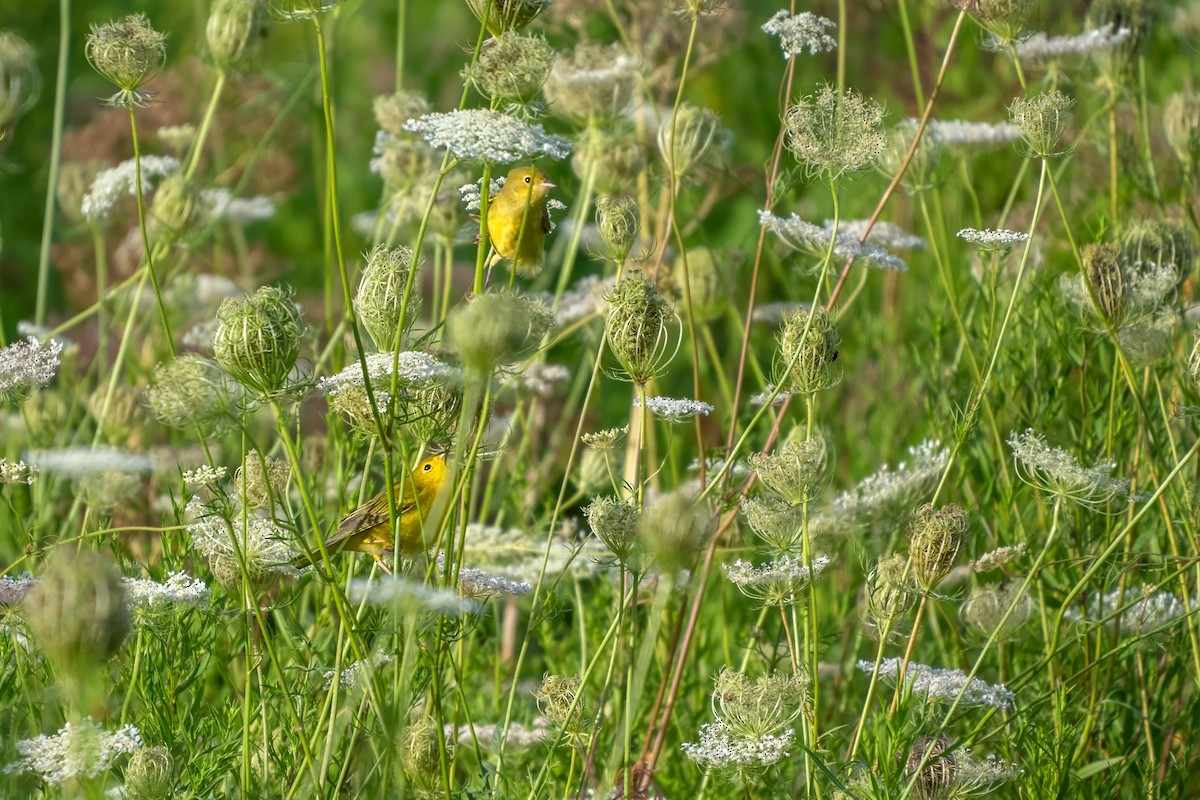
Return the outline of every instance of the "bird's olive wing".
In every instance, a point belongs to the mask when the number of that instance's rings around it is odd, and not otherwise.
[[[541,228],[543,233],[547,234],[551,232],[552,228],[551,221],[548,209],[544,205],[541,214]]]

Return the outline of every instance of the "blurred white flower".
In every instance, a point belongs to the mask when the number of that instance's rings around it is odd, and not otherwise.
[[[95,777],[108,770],[119,755],[132,753],[143,745],[140,731],[134,725],[127,725],[111,733],[105,731],[88,716],[76,723],[68,722],[53,736],[42,735],[15,743],[20,759],[5,766],[5,772],[13,776],[32,772],[49,784],[56,785],[75,778]]]

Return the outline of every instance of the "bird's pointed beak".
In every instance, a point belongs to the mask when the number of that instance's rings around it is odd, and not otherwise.
[[[556,184],[547,180],[543,180],[538,183],[542,186],[547,189],[552,189],[556,187]]]

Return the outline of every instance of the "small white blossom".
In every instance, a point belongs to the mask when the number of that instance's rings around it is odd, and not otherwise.
[[[405,130],[418,134],[433,147],[448,150],[460,160],[480,160],[494,164],[505,164],[533,159],[542,156],[558,159],[570,157],[572,147],[569,141],[562,137],[548,134],[540,124],[527,123],[514,117],[490,109],[468,109],[441,113],[426,114],[405,124]]]
[[[699,731],[699,743],[684,743],[681,748],[686,756],[699,765],[720,770],[741,767],[759,768],[771,766],[789,756],[793,745],[794,731],[789,729],[778,735],[767,735],[756,738],[747,738],[734,734],[724,722],[718,722],[702,724]]]
[[[909,663],[905,671],[905,681],[913,693],[923,694],[928,697],[953,701],[961,695],[960,706],[989,706],[1001,709],[1011,708],[1015,697],[1014,693],[1002,685],[991,685],[977,678],[967,679],[967,674],[961,670],[937,668],[917,663]],[[901,658],[889,658],[880,662],[879,676],[894,678],[898,673],[901,663]],[[855,664],[859,670],[869,673],[874,670],[874,662],[862,660]]]
[[[1121,636],[1142,636],[1156,631],[1170,624],[1187,613],[1185,606],[1173,593],[1166,591],[1153,592],[1149,587],[1144,587],[1140,595],[1134,590],[1117,589],[1102,595],[1093,595],[1086,604],[1086,610],[1082,612],[1076,609],[1069,610],[1064,616],[1068,620],[1094,623],[1106,623],[1115,629],[1119,628]]]
[[[530,365],[523,372],[508,376],[505,380],[517,388],[541,396],[549,396],[556,386],[569,380],[571,376],[570,369],[564,365],[538,362]]]
[[[971,570],[977,573],[981,573],[998,569],[1016,559],[1024,557],[1027,549],[1026,544],[1022,542],[1015,545],[999,547],[982,555],[977,559],[971,561],[969,566]]]
[[[23,484],[32,485],[37,482],[39,471],[36,466],[27,464],[22,460],[13,463],[6,459],[0,459],[0,484],[6,485]]]
[[[438,614],[454,616],[475,611],[479,608],[476,603],[448,590],[426,586],[400,576],[387,576],[382,578],[364,579],[353,579],[348,586],[347,594],[352,603],[364,602],[370,605],[392,607],[405,612],[431,611]]]
[[[478,181],[462,185],[458,190],[466,211],[477,213],[481,212],[482,184],[482,176]],[[489,198],[494,198],[500,191],[506,181],[506,177],[502,176],[498,178],[489,180]]]
[[[792,247],[822,258],[830,248],[831,231],[825,228],[803,220],[793,213],[787,220],[762,209],[759,213],[760,225],[776,235],[785,243]],[[880,269],[900,271],[905,271],[909,268],[904,260],[875,244],[860,242],[857,237],[839,232],[833,241],[832,258],[837,261],[861,260]]]
[[[997,147],[1013,143],[1020,138],[1021,134],[1019,127],[1006,122],[998,123],[974,122],[958,120],[930,120],[928,126],[940,136],[944,147],[951,147],[980,149]]]
[[[142,610],[152,608],[158,605],[172,604],[192,608],[203,608],[209,603],[210,590],[205,582],[183,572],[170,572],[167,582],[161,583],[147,579],[122,578],[126,599],[132,610]]]
[[[49,383],[55,376],[60,365],[60,355],[65,345],[52,339],[44,344],[34,337],[30,336],[24,340],[15,342],[0,350],[0,402],[12,402],[22,400],[31,393]]]
[[[870,521],[885,518],[896,510],[905,508],[926,491],[940,478],[949,460],[949,450],[941,446],[940,442],[928,440],[909,448],[908,458],[892,468],[885,464],[880,470],[864,479],[853,489],[841,495],[833,501],[831,510],[834,516],[862,521]]]
[[[723,564],[722,568],[726,576],[744,595],[765,605],[793,605],[803,602],[806,597],[804,593],[811,582],[817,581],[830,562],[829,557],[822,555],[812,559],[812,568],[805,566],[803,559],[785,555],[775,560],[756,567],[751,563],[739,559],[732,564]]]
[[[152,472],[152,463],[148,456],[127,453],[117,448],[76,446],[67,448],[29,451],[23,454],[25,459],[42,471],[74,478],[80,478],[104,473],[143,474]]]
[[[779,37],[782,51],[785,59],[801,54],[807,49],[812,56],[835,49],[838,43],[824,31],[837,27],[833,21],[808,12],[792,15],[785,10],[780,10],[761,26],[762,31],[770,35]]]
[[[1044,33],[1038,33],[1016,44],[1016,54],[1021,60],[1034,63],[1056,61],[1067,57],[1084,55],[1121,46],[1131,37],[1132,31],[1127,28],[1118,28],[1113,22],[1096,29],[1091,29],[1075,35],[1055,36],[1048,36]]]
[[[470,726],[464,725],[457,728],[449,723],[444,726],[444,732],[447,738],[461,745],[472,746],[477,742],[486,751],[496,751],[488,745],[497,745],[505,727],[494,723],[476,724]],[[530,727],[514,722],[510,722],[504,742],[506,747],[529,748],[550,740],[552,732],[545,717],[539,716]]]
[[[21,604],[38,583],[38,579],[26,573],[18,577],[0,576],[0,608],[10,607]]]
[[[1002,229],[984,229],[964,228],[955,235],[972,244],[977,245],[986,250],[1004,249],[1016,244],[1024,242],[1030,238],[1028,234],[1021,232]]]
[[[48,784],[57,785],[72,779],[95,777],[108,770],[118,756],[132,753],[143,745],[140,731],[134,725],[127,725],[111,733],[105,731],[88,716],[76,723],[68,722],[53,736],[42,735],[15,743],[19,760],[6,766],[5,773],[12,775],[34,773]]]
[[[677,422],[689,420],[699,415],[708,416],[715,410],[713,406],[705,402],[685,398],[651,397],[646,399],[646,406],[655,417],[670,422]],[[638,408],[642,407],[641,397],[633,399],[633,407]]]
[[[750,404],[759,407],[766,405],[768,402],[773,406],[780,406],[791,398],[792,394],[787,391],[777,391],[773,385],[769,385],[765,387],[764,391],[753,395],[749,399]]]
[[[1042,436],[1030,428],[1023,433],[1011,432],[1007,442],[1012,450],[1018,476],[1027,483],[1051,494],[1095,510],[1103,507],[1112,500],[1129,496],[1129,481],[1111,476],[1115,463],[1104,463],[1089,467],[1082,466],[1077,458],[1060,448],[1050,446]]]
[[[908,232],[899,226],[886,221],[877,221],[872,227],[866,242],[893,250],[925,249],[926,241],[921,237]],[[852,236],[856,239],[861,239],[869,220],[841,220],[838,225],[838,233]],[[833,220],[826,220],[824,226],[826,230],[833,230]]]
[[[806,302],[782,301],[773,301],[765,303],[757,304],[752,314],[752,321],[770,325],[779,325],[785,317],[791,316],[799,312],[808,312],[812,305]]]
[[[136,190],[135,183],[137,171],[136,160],[130,159],[98,174],[82,201],[81,209],[84,217],[90,221],[104,221],[116,203],[124,197],[135,194]],[[172,157],[148,155],[141,157],[142,189],[143,193],[151,191],[153,187],[152,181],[175,172],[180,168],[180,162]]]
[[[613,288],[613,278],[603,279],[599,276],[592,275],[582,278],[561,295],[556,311],[556,326],[562,328],[594,315],[598,316],[604,313],[607,306],[605,297]],[[547,304],[553,301],[553,297],[546,297]]]
[[[213,467],[206,464],[196,468],[187,470],[183,474],[183,482],[186,487],[193,490],[214,485],[223,480],[228,472],[224,466]]]
[[[392,353],[374,353],[365,357],[372,387],[380,389],[390,387],[393,362],[395,361],[401,387],[423,388],[435,383],[456,379],[460,374],[459,370],[443,363],[431,355],[416,351],[403,351],[397,356]],[[346,368],[336,375],[318,380],[317,388],[324,394],[332,397],[349,387],[362,387],[364,383],[361,360],[355,358]]]
[[[514,581],[534,584],[538,582],[544,557],[546,558],[545,579],[567,571],[580,578],[596,573],[597,565],[611,558],[610,550],[596,537],[590,536],[580,541],[575,520],[568,520],[549,540],[549,551],[547,559],[547,536],[545,530],[528,530],[475,523],[468,524],[466,534],[465,560],[475,566]]]
[[[326,680],[325,689],[327,690],[331,688],[336,677],[341,687],[348,688],[356,684],[364,673],[361,662],[354,662],[340,671],[340,673],[332,670],[323,673]],[[392,662],[393,658],[390,654],[380,652],[370,655],[369,661],[372,668],[376,669]]]
[[[463,566],[459,571],[458,583],[460,591],[467,596],[481,599],[498,595],[517,596],[528,594],[533,588],[529,582],[511,580],[502,576]]]
[[[200,194],[201,200],[206,204],[209,218],[213,221],[224,221],[244,225],[267,220],[273,217],[276,212],[276,204],[269,196],[259,195],[249,198],[235,198],[230,190],[223,188],[203,190]]]
[[[301,572],[290,564],[301,555],[290,543],[291,533],[272,520],[264,517],[248,516],[244,523],[240,515],[232,524],[194,500],[187,505],[188,514],[193,520],[187,528],[196,548],[212,562],[236,563],[238,549],[242,551],[250,572],[294,577]]]

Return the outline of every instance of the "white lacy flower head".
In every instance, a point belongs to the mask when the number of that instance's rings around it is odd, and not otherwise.
[[[35,774],[48,784],[57,785],[72,779],[95,777],[109,770],[117,756],[132,753],[143,745],[140,731],[134,725],[126,725],[113,732],[106,732],[88,716],[76,723],[67,722],[54,736],[42,735],[15,743],[19,759],[5,767],[5,772],[10,775]]]
[[[689,420],[697,416],[708,416],[715,410],[712,405],[702,401],[684,398],[652,397],[646,399],[645,405],[656,418],[669,422],[680,422]],[[633,407],[638,408],[642,407],[641,397],[633,399]]]
[[[769,403],[773,406],[780,406],[791,398],[792,394],[787,391],[777,391],[774,385],[768,384],[764,389],[764,391],[753,395],[749,399],[750,404],[760,407]]]
[[[404,388],[425,388],[435,383],[454,380],[460,377],[461,371],[440,361],[433,356],[420,351],[403,351],[398,354],[388,353],[374,353],[366,357],[368,373],[373,387],[381,390],[390,387],[393,363],[395,362],[400,386]],[[318,380],[317,388],[326,395],[332,397],[347,388],[364,386],[362,364],[356,357],[346,368],[336,375]]]
[[[133,611],[151,610],[159,606],[173,605],[189,608],[205,608],[208,604],[211,592],[205,582],[180,571],[170,573],[167,581],[162,583],[147,579],[122,578],[126,600]]]
[[[478,181],[462,185],[458,190],[466,211],[478,213],[481,209],[482,187],[482,176]],[[506,181],[505,176],[489,180],[489,198],[495,197],[500,191]]]
[[[21,401],[31,393],[52,381],[60,365],[60,356],[64,347],[63,343],[53,340],[43,343],[33,336],[29,336],[24,340],[15,342],[0,350],[0,403]]]
[[[265,517],[249,516],[244,520],[239,516],[231,523],[193,499],[187,506],[188,515],[194,520],[187,527],[196,549],[213,562],[236,563],[239,549],[243,552],[248,571],[254,574],[274,575],[294,577],[301,573],[291,563],[301,555],[291,544],[292,534],[273,520]]]
[[[502,379],[518,389],[542,396],[547,396],[551,394],[555,387],[570,380],[571,372],[567,365],[539,362],[528,365],[522,373],[513,373]]]
[[[930,120],[928,126],[940,135],[944,147],[956,147],[962,149],[984,150],[1011,144],[1021,137],[1019,127],[1006,122],[996,123],[976,122],[957,120]]]
[[[884,518],[897,510],[911,505],[916,498],[931,488],[941,476],[949,460],[949,450],[934,440],[926,440],[908,449],[908,457],[893,468],[885,464],[881,469],[864,479],[853,489],[841,495],[832,502],[831,512],[836,517],[862,521],[871,521]]]
[[[824,554],[813,559],[811,569],[799,558],[784,555],[775,560],[756,567],[751,563],[739,559],[732,564],[723,564],[722,568],[727,578],[746,596],[764,605],[771,606],[789,606],[803,603],[807,598],[806,590],[810,584],[818,580],[830,561]]]
[[[267,220],[273,217],[276,212],[276,204],[269,196],[259,195],[249,198],[235,198],[229,189],[216,188],[201,191],[200,198],[206,205],[209,219],[213,221],[224,221],[244,225]]]
[[[826,33],[826,29],[837,28],[835,22],[806,11],[792,16],[787,10],[779,10],[760,29],[766,34],[779,37],[784,59],[803,54],[806,49],[811,55],[832,51],[838,43]]]
[[[542,563],[545,558],[545,576],[546,580],[567,571],[578,578],[596,574],[599,563],[606,563],[612,557],[607,548],[597,537],[592,536],[579,540],[575,520],[568,520],[549,540],[544,530],[528,530],[476,523],[468,523],[466,535],[465,560],[476,567],[517,582],[536,584],[542,572]]]
[[[503,576],[494,574],[477,569],[463,567],[459,570],[458,581],[459,591],[465,596],[482,600],[496,596],[521,596],[529,593],[533,588],[530,583],[523,581],[514,581]]]
[[[452,591],[423,585],[401,576],[386,576],[381,578],[353,579],[348,586],[347,594],[351,602],[392,608],[400,613],[432,612],[440,615],[455,616],[478,610],[478,604]]]
[[[343,669],[339,672],[331,670],[324,673],[326,681],[325,687],[326,691],[331,688],[336,677],[340,686],[344,688],[349,688],[357,684],[365,673],[362,662],[356,661]],[[392,662],[393,658],[390,654],[379,652],[369,656],[370,667],[374,670]]]
[[[77,446],[66,448],[28,451],[23,457],[43,472],[53,473],[72,478],[80,478],[107,473],[134,474],[149,474],[152,470],[152,462],[148,456],[127,453],[117,448],[100,446],[96,447]]]
[[[30,592],[37,584],[39,580],[26,573],[18,577],[0,576],[0,608],[6,608],[18,605],[23,602]]]
[[[1000,709],[1012,708],[1015,694],[1002,684],[992,685],[978,678],[967,679],[967,674],[961,670],[937,668],[910,662],[905,671],[905,682],[914,694],[923,694],[932,699],[946,700],[953,702],[961,695],[960,706],[988,706]],[[882,660],[879,670],[879,676],[893,678],[897,676],[902,661],[899,657]],[[870,674],[874,668],[874,662],[861,660],[856,665],[859,670]]]
[[[1076,35],[1048,36],[1044,33],[1038,33],[1016,44],[1016,54],[1023,62],[1040,63],[1056,61],[1069,57],[1084,56],[1095,52],[1112,49],[1122,45],[1133,35],[1129,28],[1119,28],[1113,22],[1096,29],[1090,29]]]
[[[448,150],[460,160],[478,160],[494,164],[506,164],[534,159],[543,156],[561,160],[571,156],[571,143],[563,137],[547,134],[540,124],[528,123],[500,112],[487,109],[467,109],[441,113],[430,113],[405,123],[405,130],[418,134],[433,147]]]
[[[793,745],[794,731],[789,729],[778,735],[769,735],[756,738],[746,738],[734,734],[724,722],[718,722],[702,724],[699,731],[699,742],[683,744],[681,749],[687,757],[701,766],[717,770],[758,769],[768,767],[781,761],[789,755]]]
[[[1187,613],[1185,606],[1173,593],[1166,591],[1154,592],[1151,587],[1143,587],[1141,591],[1129,589],[1123,591],[1119,588],[1102,595],[1093,595],[1086,604],[1086,611],[1071,609],[1063,616],[1068,620],[1093,624],[1107,624],[1122,635],[1139,637],[1159,631]]]
[[[228,470],[223,466],[214,467],[206,464],[195,468],[184,471],[182,478],[185,487],[194,490],[215,485],[224,480]]]
[[[787,220],[762,209],[759,213],[761,226],[772,232],[785,244],[822,259],[830,248],[832,230],[803,220],[793,213]],[[899,271],[905,271],[909,268],[904,260],[878,245],[860,242],[857,237],[839,231],[832,243],[832,258],[839,262],[858,260],[880,269]]]
[[[872,227],[867,239],[868,243],[893,250],[925,249],[926,245],[925,239],[909,232],[897,225],[886,221],[877,221]],[[841,220],[838,225],[838,232],[861,240],[869,220]],[[824,224],[825,230],[832,230],[834,221],[826,219]]]
[[[1020,232],[1002,229],[985,229],[963,228],[956,235],[960,238],[985,250],[1005,250],[1016,244],[1025,242],[1030,238],[1028,234]]]
[[[580,279],[559,298],[556,313],[556,327],[563,328],[591,316],[599,316],[606,312],[607,304],[604,298],[612,291],[614,279],[591,275]],[[544,298],[548,305],[553,303],[553,298],[549,296]]]
[[[137,163],[133,158],[100,173],[95,178],[88,193],[83,197],[81,209],[84,216],[88,221],[99,222],[105,220],[115,204],[123,198],[136,193]],[[145,194],[153,189],[153,180],[172,174],[179,169],[180,163],[177,159],[166,156],[147,155],[141,157],[142,190]]]
[[[1129,498],[1129,481],[1111,475],[1115,463],[1103,463],[1088,467],[1082,466],[1077,458],[1061,448],[1050,446],[1042,436],[1030,428],[1023,433],[1012,432],[1008,439],[1018,476],[1028,484],[1055,496],[1094,510],[1102,509],[1110,502],[1119,498]]]
[[[22,460],[12,462],[6,459],[0,459],[0,484],[7,485],[21,484],[32,485],[36,483],[40,471],[36,466],[27,464]]]

